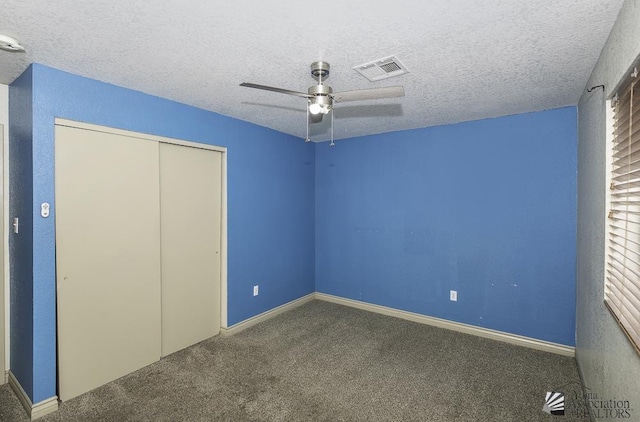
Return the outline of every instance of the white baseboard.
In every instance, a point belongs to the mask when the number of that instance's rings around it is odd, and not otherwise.
[[[11,371],[7,370],[6,369],[4,376],[4,384],[7,384],[9,381],[9,372]]]
[[[31,420],[33,420],[54,412],[58,410],[58,400],[57,396],[48,399],[35,404],[32,404],[30,399],[14,375],[9,370],[9,375],[8,380],[11,387],[28,414]]]
[[[230,336],[238,333],[250,327],[284,312],[291,310],[315,299],[315,293],[311,293],[300,298],[284,304],[255,316],[227,328],[222,328],[220,331],[220,335],[225,336]]]
[[[415,313],[340,297],[323,293],[315,292],[315,298],[321,300],[398,318],[415,322],[447,329],[477,336],[543,351],[571,357],[575,357],[575,348],[568,346],[504,332],[451,321],[447,320]]]

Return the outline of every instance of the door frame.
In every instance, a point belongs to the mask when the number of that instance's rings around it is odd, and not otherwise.
[[[8,250],[5,229],[5,204],[7,204],[6,197],[8,193],[6,188],[5,159],[6,154],[5,141],[5,126],[0,122],[0,180],[2,180],[0,188],[2,203],[0,210],[0,240],[0,256],[2,257],[0,261],[0,385],[8,382],[8,347],[9,343],[8,336],[8,324],[9,320],[8,311],[8,300],[9,296],[8,291],[8,278],[5,278],[5,267],[7,260],[5,254]]]
[[[220,256],[220,321],[221,329],[226,329],[228,322],[227,295],[228,297],[227,280],[228,262],[227,247],[228,243],[227,236],[227,148],[201,143],[147,134],[103,126],[60,118],[55,118],[55,125],[101,132],[159,142],[207,150],[217,151],[222,153],[221,202],[221,226],[220,231],[221,235]]]

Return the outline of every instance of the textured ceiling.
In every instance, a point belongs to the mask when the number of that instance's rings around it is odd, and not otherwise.
[[[335,135],[336,139],[526,112],[576,104],[624,0],[466,0],[326,1],[317,3],[295,0],[250,1],[114,0],[76,1],[72,0],[4,0],[0,6],[0,33],[18,38],[28,51],[24,54],[0,53],[0,83],[9,84],[33,62],[210,110],[304,138],[306,131],[305,99],[237,86],[244,81],[304,91],[314,82],[309,73],[310,62],[322,59],[331,63],[331,74],[327,84],[340,91],[402,84],[406,89],[406,97],[337,104],[335,114]],[[408,74],[372,83],[352,70],[353,66],[394,54],[410,69]],[[326,140],[328,127],[325,123],[313,126],[313,140]]]

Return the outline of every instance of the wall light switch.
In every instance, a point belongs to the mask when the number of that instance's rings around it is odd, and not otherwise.
[[[14,233],[16,233],[16,235],[19,231],[19,219],[18,217],[14,217],[13,222]]]
[[[50,211],[50,207],[49,203],[45,203],[47,202],[41,204],[41,215],[43,218],[47,218],[49,215]]]
[[[450,293],[450,301],[457,301],[457,291],[453,290],[451,290]]]
[[[259,287],[260,286],[256,285],[254,286],[253,287],[253,296],[257,296],[259,293]]]

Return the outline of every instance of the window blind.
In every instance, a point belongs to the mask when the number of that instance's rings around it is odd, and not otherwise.
[[[608,242],[606,254],[605,303],[636,348],[640,352],[640,78],[635,70],[633,75],[621,88],[612,102],[614,123],[613,136],[609,158],[611,163],[608,224]]]

